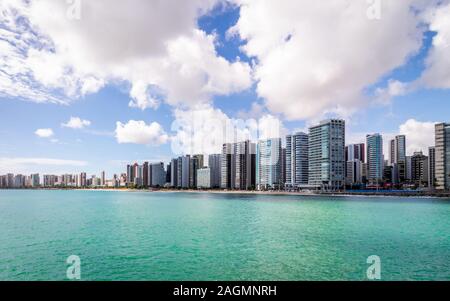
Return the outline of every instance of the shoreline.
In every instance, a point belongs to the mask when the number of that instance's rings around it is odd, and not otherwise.
[[[110,192],[127,192],[162,193],[187,193],[210,194],[250,195],[261,195],[284,196],[299,196],[322,197],[328,196],[333,197],[376,197],[380,198],[389,197],[412,198],[410,197],[419,198],[450,199],[450,192],[443,192],[427,193],[402,191],[396,192],[381,191],[377,192],[315,192],[299,192],[277,191],[264,191],[224,190],[197,190],[189,189],[185,190],[171,189],[142,189],[120,188],[37,188],[15,189],[4,189],[0,188],[0,190],[9,191],[19,190],[40,191],[87,191]]]

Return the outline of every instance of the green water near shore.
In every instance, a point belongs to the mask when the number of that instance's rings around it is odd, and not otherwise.
[[[76,255],[81,258],[81,276],[83,280],[360,280],[366,280],[367,256],[378,255],[381,259],[381,275],[383,280],[450,280],[450,200],[385,197],[381,198],[357,197],[243,195],[233,194],[166,193],[89,191],[0,191],[0,280],[66,280],[67,256]]]

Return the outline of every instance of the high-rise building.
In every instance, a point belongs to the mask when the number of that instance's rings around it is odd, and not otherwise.
[[[226,189],[234,189],[235,185],[235,155],[233,146],[231,143],[227,143],[223,145],[221,157],[221,188]]]
[[[240,190],[247,190],[254,189],[256,185],[256,177],[255,173],[256,169],[256,145],[249,141],[246,141],[233,144],[235,157],[235,173],[234,188]]]
[[[429,170],[428,165],[428,157],[422,154],[424,153],[420,152],[415,152],[413,156],[411,158],[412,167],[411,169],[412,175],[411,179],[414,184],[420,187],[427,187],[428,185],[428,174]]]
[[[385,163],[383,170],[383,182],[384,182],[388,184],[393,184],[393,169],[394,169],[392,165],[386,164]]]
[[[405,168],[406,172],[405,181],[410,182],[412,179],[412,157],[410,156],[406,156],[406,161]]]
[[[26,177],[20,174],[18,174],[14,176],[13,185],[12,187],[15,188],[21,188],[25,187]]]
[[[368,180],[370,184],[380,184],[383,179],[383,165],[384,167],[383,158],[383,142],[381,134],[374,134],[372,135],[367,135],[366,140],[367,138],[367,156]]]
[[[308,171],[309,167],[308,158],[308,135],[304,133],[300,132],[293,135],[286,136],[286,178],[285,182],[287,187],[297,187],[301,185],[308,185]]]
[[[80,175],[80,184],[81,186],[79,187],[87,187],[87,176],[85,172],[82,172]]]
[[[309,129],[309,163],[308,178],[309,185],[322,190],[338,190],[343,188],[345,184],[345,120],[332,119],[323,121],[318,125],[314,126]]]
[[[57,176],[53,175],[44,175],[43,178],[43,186],[46,187],[54,187],[57,180]]]
[[[429,171],[428,174],[428,185],[430,189],[434,189],[436,183],[435,182],[436,177],[435,172],[435,160],[436,152],[435,147],[429,147],[428,166]]]
[[[219,154],[213,154],[208,156],[208,167],[210,168],[211,180],[211,188],[219,188],[221,183],[221,155]]]
[[[168,163],[166,169],[166,184],[167,182],[169,186],[171,183],[171,163]]]
[[[274,139],[270,139],[262,140],[258,142],[257,151],[257,169],[256,173],[257,183],[257,188],[261,190],[279,188],[282,186],[281,175],[281,138]]]
[[[358,159],[353,159],[355,160],[347,161],[346,164],[346,184],[351,186],[355,185],[363,183],[362,182],[362,166],[363,162]]]
[[[202,155],[193,155],[190,160],[189,171],[190,172],[189,177],[189,187],[192,188],[196,188],[197,186],[197,169],[202,168],[204,164],[204,156]]]
[[[178,188],[182,188],[182,179],[183,161],[183,157],[179,157],[177,160],[177,186]]]
[[[361,184],[363,183],[363,171],[362,169],[365,162],[365,143],[360,143],[358,144],[351,144],[345,147],[345,153],[346,167],[345,172],[346,184],[351,186]]]
[[[395,163],[404,162],[406,159],[406,136],[404,135],[397,135],[394,139],[390,141],[390,162],[391,164]]]
[[[390,141],[390,163],[396,171],[395,178],[392,180],[397,183],[404,183],[407,178],[406,154],[406,135],[397,135],[394,139]]]
[[[149,167],[149,163],[148,162],[144,162],[143,167],[143,185],[144,187],[148,187],[151,186],[151,171]]]
[[[346,156],[345,161],[351,161],[358,160],[362,162],[360,163],[365,163],[365,146],[364,142],[359,144],[351,144],[347,146],[346,147],[345,154]]]
[[[190,163],[191,159],[190,155],[186,155],[186,156],[181,157],[181,188],[189,188],[190,186]]]
[[[166,181],[166,173],[164,169],[164,164],[165,163],[161,162],[159,163],[155,163],[150,165],[151,175],[150,182],[151,180],[150,186],[155,187],[163,187]]]
[[[36,188],[34,187],[39,187],[40,185],[40,178],[39,174],[32,174],[31,177],[31,187]]]
[[[196,170],[197,176],[197,187],[195,188],[203,189],[207,189],[212,188],[211,181],[212,178],[211,173],[211,168],[209,167],[205,167]]]
[[[135,172],[136,177],[135,175],[134,183],[135,187],[140,187],[140,188],[144,187],[144,181],[143,183],[144,175],[144,166],[142,165],[138,165],[137,162],[134,166]]]
[[[106,171],[102,171],[101,174],[100,182],[100,186],[102,186],[102,187],[106,185],[105,172]]]
[[[170,168],[171,166],[170,177],[170,186],[173,187],[178,187],[178,159],[172,159]]]
[[[435,184],[436,189],[441,190],[450,190],[450,123],[441,123],[435,125],[435,175],[436,179]]]
[[[282,148],[281,151],[280,161],[281,163],[281,183],[284,185],[286,182],[286,148]]]
[[[256,186],[256,176],[255,172],[256,168],[256,145],[247,140],[243,142],[235,143],[227,143],[223,145],[221,160],[221,188],[226,189],[236,189],[243,190],[254,189]]]
[[[143,181],[142,175],[143,177],[143,171],[137,162],[132,165],[127,165],[127,181],[128,185],[136,185],[141,184]],[[139,175],[141,176],[139,179]]]

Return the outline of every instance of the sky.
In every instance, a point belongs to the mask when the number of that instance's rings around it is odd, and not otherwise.
[[[425,151],[434,144],[434,123],[450,121],[450,1],[416,0],[340,0],[325,2],[298,0],[191,0],[187,1],[171,0],[69,0],[1,0],[0,6],[0,172],[54,174],[86,172],[96,175],[105,170],[108,175],[125,172],[127,162],[167,162],[180,154],[219,153],[224,142],[282,137],[296,131],[307,131],[308,127],[328,118],[346,119],[346,143],[364,143],[366,134],[379,133],[383,134],[386,157],[388,140],[399,134],[407,135],[407,152]]]

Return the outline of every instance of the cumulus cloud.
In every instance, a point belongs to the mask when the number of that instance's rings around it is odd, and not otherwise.
[[[375,94],[375,99],[376,103],[386,105],[390,103],[392,99],[393,98],[397,96],[402,96],[408,93],[409,85],[406,83],[391,79],[391,80],[388,81],[387,87],[383,88],[377,88]]]
[[[409,119],[399,127],[399,133],[406,136],[407,154],[410,155],[417,151],[423,151],[426,155],[428,152],[428,148],[435,145],[435,122],[424,122],[418,121],[414,119]]]
[[[235,0],[241,6],[239,20],[230,32],[241,37],[245,42],[241,49],[248,55],[256,58],[255,77],[258,82],[257,89],[258,95],[266,100],[266,105],[272,112],[284,114],[288,119],[307,119],[320,117],[329,113],[348,114],[367,103],[363,90],[378,82],[382,77],[395,68],[403,65],[408,58],[420,51],[424,29],[420,25],[421,19],[416,11],[422,9],[423,1],[381,1],[380,19],[371,19],[369,13],[372,4],[365,1],[354,1],[340,0],[328,2],[307,1]]]
[[[282,122],[277,118],[268,114],[264,115],[258,119],[239,119],[231,118],[219,109],[214,108],[209,105],[206,105],[187,110],[179,109],[174,110],[174,119],[171,129],[176,134],[171,138],[172,143],[171,147],[174,154],[193,154],[197,153],[206,154],[214,154],[221,153],[223,144],[250,140],[255,142],[259,139],[270,138],[278,138],[283,136],[284,130]]]
[[[114,0],[81,1],[80,19],[69,18],[70,4],[60,0],[18,1],[5,0],[0,3],[1,21],[5,26],[0,29],[0,46],[1,52],[0,65],[5,72],[0,74],[0,93],[7,96],[18,96],[34,101],[67,103],[76,98],[96,92],[107,84],[125,82],[130,84],[130,106],[142,109],[156,108],[162,100],[174,105],[180,103],[188,105],[209,101],[211,96],[233,93],[251,86],[250,65],[239,61],[230,62],[218,55],[215,49],[215,37],[197,29],[197,19],[208,12],[217,4],[217,0],[204,0],[182,1],[175,0],[159,1],[135,0],[126,1]]]
[[[63,127],[65,127],[73,129],[82,129],[91,125],[91,122],[88,120],[84,120],[78,117],[71,117],[69,121],[65,123],[62,124]]]
[[[426,68],[419,81],[419,83],[431,88],[437,88],[450,89],[450,6],[450,1],[443,1],[436,9],[432,8],[430,9],[425,17],[425,21],[430,24],[430,30],[436,33],[433,39],[432,46],[428,56],[426,59]]]
[[[50,128],[46,128],[44,129],[37,129],[35,132],[36,135],[41,138],[49,138],[55,135],[52,129]]]
[[[117,121],[115,134],[118,143],[123,144],[136,144],[151,145],[155,146],[163,144],[167,142],[169,138],[160,124],[156,122],[154,122],[148,125],[143,121],[130,120],[125,124]]]

